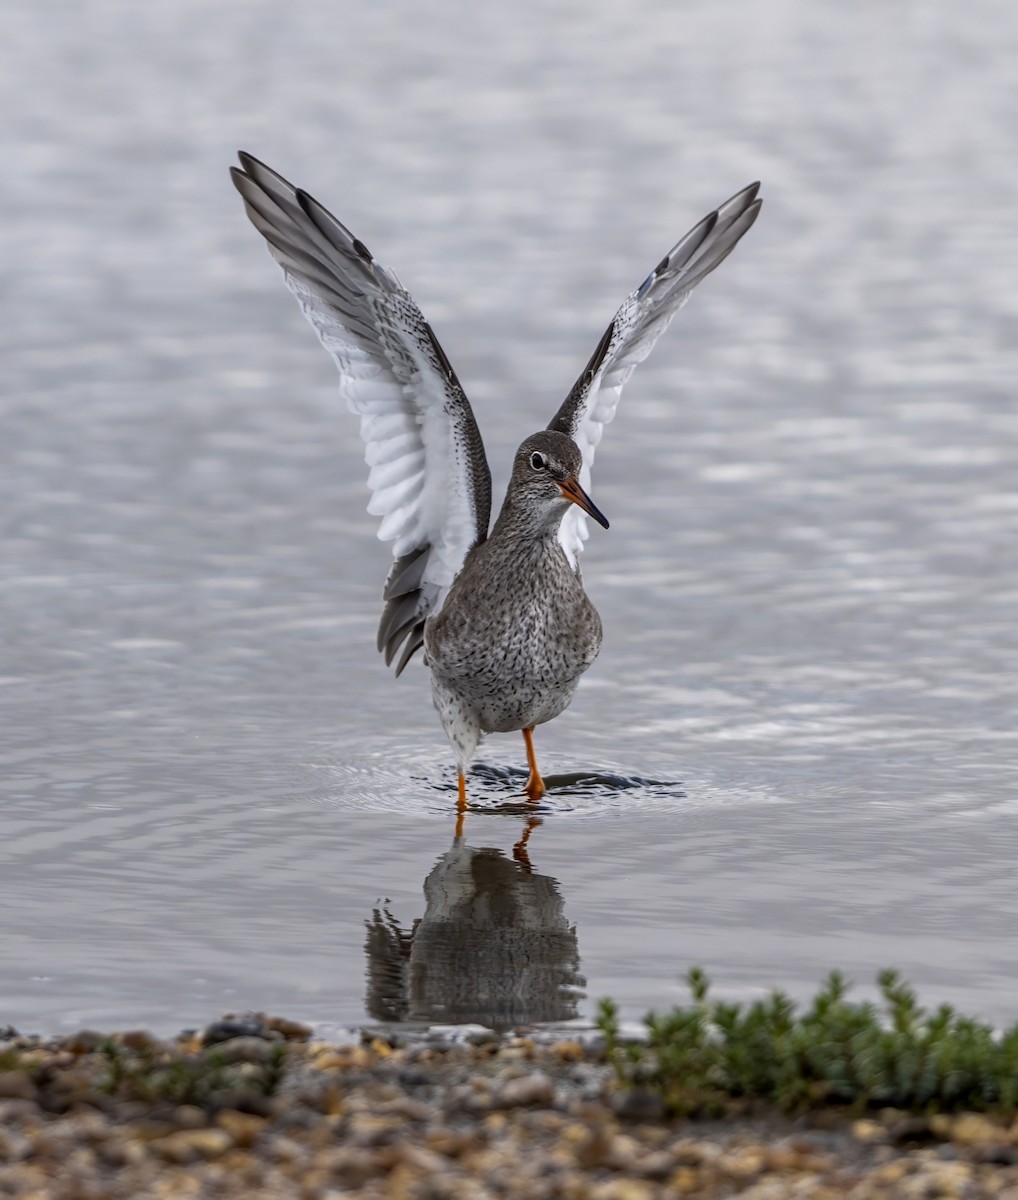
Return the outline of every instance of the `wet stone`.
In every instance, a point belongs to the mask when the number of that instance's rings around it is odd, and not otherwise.
[[[202,1045],[209,1046],[239,1038],[267,1038],[271,1036],[271,1032],[260,1018],[223,1018],[207,1026],[201,1036]]]

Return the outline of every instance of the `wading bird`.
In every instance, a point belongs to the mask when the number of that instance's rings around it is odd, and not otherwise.
[[[545,792],[534,753],[532,730],[563,712],[600,649],[601,620],[582,587],[578,558],[587,535],[585,513],[607,529],[608,521],[588,496],[590,468],[605,425],[613,419],[622,387],[697,284],[719,265],[755,221],[760,208],[757,182],[741,191],[691,229],[623,303],[549,427],[526,438],[517,450],[505,499],[490,534],[491,483],[484,448],[468,399],[428,322],[396,276],[316,200],[246,153],[231,173],[252,223],[265,239],[299,305],[339,368],[341,393],[360,420],[372,497],[367,511],[382,518],[378,537],[395,543],[376,644],[398,676],[421,645],[430,668],[434,702],[456,755],[460,814],[466,806],[465,773],[482,733],[523,731],[529,768],[526,794],[534,802]]]

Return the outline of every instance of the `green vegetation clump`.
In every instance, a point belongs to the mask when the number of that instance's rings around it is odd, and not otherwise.
[[[164,1053],[154,1045],[130,1051],[112,1039],[106,1039],[99,1048],[107,1063],[107,1073],[102,1085],[104,1090],[120,1099],[134,1099],[150,1103],[162,1101],[178,1105],[186,1104],[209,1108],[231,1101],[240,1105],[273,1095],[282,1079],[286,1050],[284,1043],[268,1043],[264,1061],[254,1063],[232,1059],[224,1048],[214,1047],[198,1054]]]
[[[748,1004],[715,1002],[708,997],[709,983],[703,971],[696,967],[687,975],[693,1004],[646,1017],[647,1039],[625,1042],[620,1038],[617,1008],[610,1000],[601,1001],[598,1024],[606,1040],[606,1051],[622,1083],[656,1092],[670,1112],[679,1115],[721,1115],[737,1103],[758,1100],[793,1112],[824,1105],[845,1105],[861,1109],[891,1107],[925,1113],[968,1110],[1013,1113],[1018,1105],[1018,1024],[1002,1033],[945,1005],[931,1012],[919,1006],[916,995],[892,969],[878,975],[883,1004],[849,1003],[845,978],[833,971],[806,1011],[799,1012],[787,995],[776,991],[767,999]]]

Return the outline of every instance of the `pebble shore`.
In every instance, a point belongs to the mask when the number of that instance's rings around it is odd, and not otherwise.
[[[924,1118],[888,1110],[863,1119],[826,1109],[795,1120],[749,1113],[711,1122],[668,1119],[653,1094],[621,1092],[595,1044],[482,1034],[456,1041],[416,1037],[403,1044],[378,1035],[349,1046],[320,1042],[300,1023],[255,1014],[166,1041],[136,1031],[108,1037],[88,1031],[52,1041],[0,1033],[0,1196],[43,1200],[110,1200],[216,1198],[331,1200],[348,1197],[404,1200],[662,1200],[740,1196],[747,1200],[924,1200],[935,1197],[1018,1200],[1018,1123],[973,1114]]]

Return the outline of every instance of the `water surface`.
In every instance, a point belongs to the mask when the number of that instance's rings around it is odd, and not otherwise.
[[[1018,474],[1015,9],[1000,2],[970,7],[962,29],[950,4],[916,5],[889,29],[884,5],[726,4],[516,5],[510,14],[441,3],[426,23],[404,2],[343,13],[316,0],[215,11],[191,2],[136,8],[106,0],[88,7],[14,5],[18,57],[0,79],[11,138],[5,179],[0,564],[1,1021],[34,1030],[148,1025],[167,1031],[251,1006],[339,1026],[384,1013],[402,1020],[589,1020],[596,996],[613,994],[630,1017],[679,998],[685,969],[701,963],[728,996],[781,985],[802,997],[833,966],[866,984],[894,964],[928,995],[997,1019],[1016,1017]],[[587,542],[584,579],[605,623],[605,647],[568,713],[537,735],[543,769],[564,778],[530,825],[519,801],[522,739],[497,736],[483,746],[464,840],[454,845],[452,766],[421,668],[394,683],[372,648],[387,553],[374,539],[355,424],[335,398],[331,365],[298,314],[224,175],[236,146],[248,148],[321,197],[412,287],[477,408],[500,494],[516,442],[548,421],[620,299],[694,220],[754,177],[764,179],[763,217],[634,376],[599,453],[592,493],[613,524]],[[485,986],[461,987],[469,961]]]

